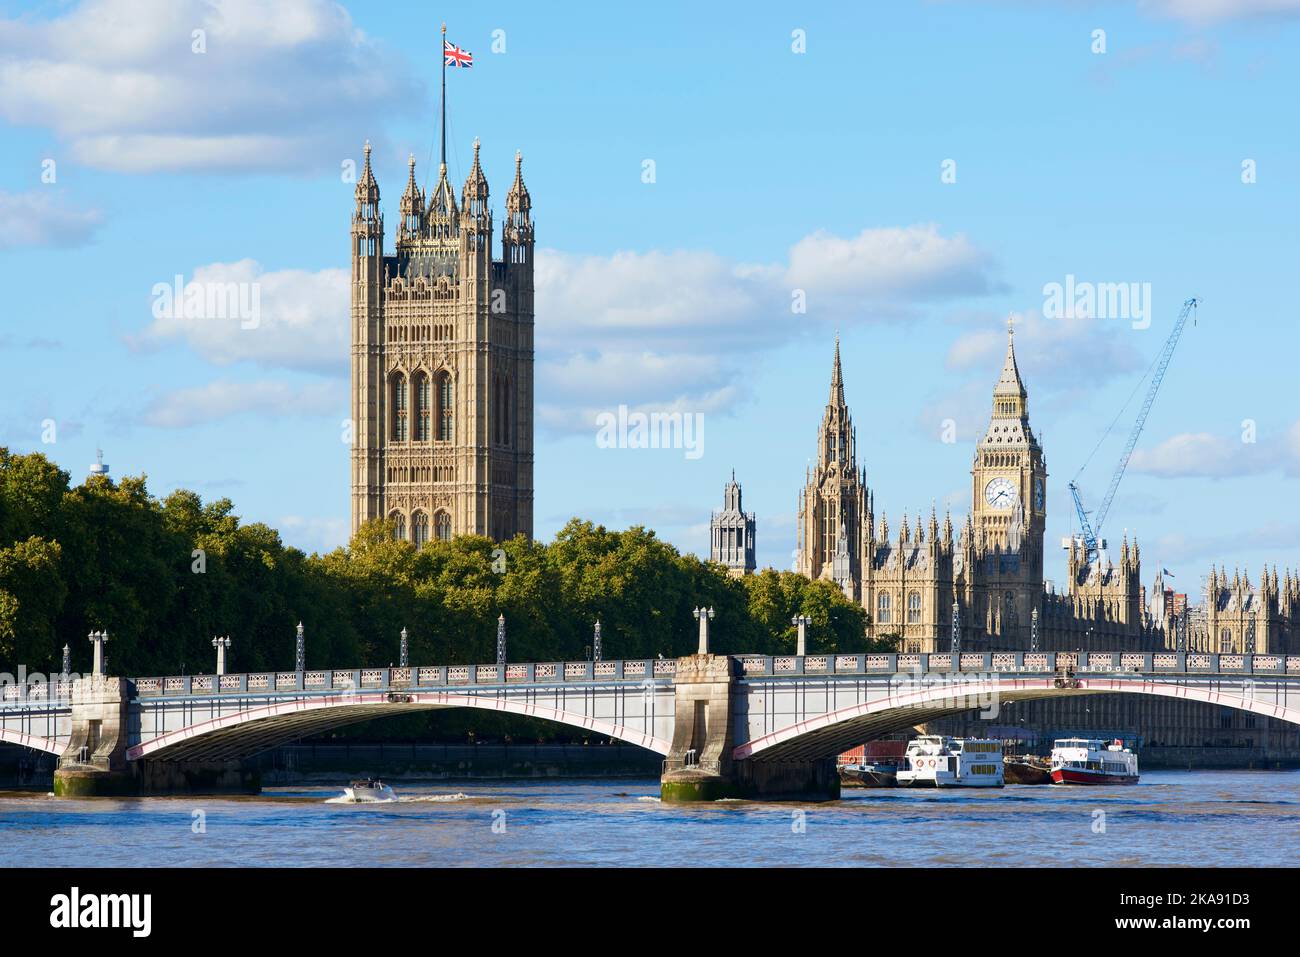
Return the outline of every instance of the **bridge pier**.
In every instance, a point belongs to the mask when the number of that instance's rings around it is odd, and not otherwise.
[[[71,710],[71,734],[54,775],[54,793],[59,796],[77,797],[121,795],[136,793],[136,780],[126,760],[129,720],[129,684],[125,679],[96,673],[75,680],[72,691]]]
[[[239,761],[157,761],[145,759],[137,762],[138,784],[141,794],[220,794],[224,793],[257,794],[261,791],[261,772]]]
[[[841,795],[839,775],[834,758],[813,760],[787,761],[764,761],[751,759],[734,762],[738,792],[742,797],[759,800],[810,801],[838,800]]]
[[[678,659],[674,678],[675,704],[674,735],[661,779],[661,800],[667,802],[695,802],[734,798],[814,801],[837,800],[840,795],[840,783],[834,759],[789,761],[733,760],[733,713],[732,700],[738,668],[735,658],[704,653]]]

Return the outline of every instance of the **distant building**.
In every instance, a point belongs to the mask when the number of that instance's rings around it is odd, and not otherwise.
[[[88,478],[96,476],[103,476],[107,478],[110,470],[108,465],[103,460],[103,454],[102,449],[97,449],[97,461],[89,467]]]
[[[1293,654],[1300,652],[1300,575],[1266,568],[1255,585],[1241,572],[1210,571],[1204,608],[1189,609],[1186,595],[1165,586],[1163,568],[1154,582],[1149,604],[1141,582],[1140,546],[1126,534],[1117,550],[1089,556],[1079,538],[1068,539],[1066,588],[1059,593],[1044,580],[1047,469],[1044,452],[1028,421],[1028,394],[1017,365],[1012,330],[1008,327],[1007,352],[993,393],[990,423],[975,446],[970,476],[971,509],[963,523],[937,515],[932,505],[928,518],[904,516],[895,531],[877,505],[858,457],[856,436],[846,399],[839,345],[836,341],[829,397],[819,430],[816,462],[807,472],[798,505],[798,571],[809,577],[831,580],[871,615],[870,637],[898,637],[904,653],[942,652],[951,649],[954,604],[963,650],[1028,650],[1037,616],[1037,648],[1042,651],[1167,649],[1200,652]]]
[[[755,515],[742,511],[741,486],[736,482],[733,470],[731,481],[726,486],[724,492],[724,509],[713,512],[710,525],[711,537],[711,561],[726,566],[733,577],[753,573],[756,567],[755,548]]]

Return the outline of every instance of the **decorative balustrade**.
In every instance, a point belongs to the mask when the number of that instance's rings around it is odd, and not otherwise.
[[[145,677],[134,680],[136,693],[143,697],[220,694],[221,695],[380,691],[399,688],[405,691],[456,685],[671,680],[676,670],[676,659],[595,661],[463,665],[215,675]],[[1300,656],[1160,652],[965,652],[959,656],[958,670],[1004,673],[1045,673],[1065,669],[1096,672],[1149,673],[1300,674]],[[738,673],[745,677],[841,676],[953,671],[952,653],[798,655],[737,655]],[[25,687],[11,683],[0,684],[0,702],[64,700],[71,695],[71,683],[63,679],[55,690],[39,680]]]

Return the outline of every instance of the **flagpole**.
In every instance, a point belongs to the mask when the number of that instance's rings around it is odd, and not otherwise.
[[[445,40],[446,26],[444,21],[441,28],[443,47],[440,51],[442,65],[441,86],[441,121],[440,160],[441,164],[444,168],[446,164],[445,142],[446,138],[445,81],[446,63]]]

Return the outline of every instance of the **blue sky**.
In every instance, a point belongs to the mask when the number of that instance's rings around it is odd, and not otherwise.
[[[287,541],[311,551],[343,543],[348,529],[346,268],[353,189],[340,172],[370,138],[391,238],[410,152],[424,181],[436,146],[438,20],[476,65],[449,76],[449,168],[459,185],[478,136],[498,223],[516,149],[522,150],[538,233],[536,535],[546,539],[573,514],[620,526],[642,522],[687,551],[706,550],[708,518],[733,467],[758,518],[759,563],[790,567],[797,494],[815,445],[838,329],[861,466],[891,524],[932,506],[967,512],[973,444],[986,421],[1012,312],[1033,425],[1044,443],[1049,471],[1049,543],[1073,529],[1067,487],[1158,351],[1185,297],[1203,298],[1198,324],[1185,333],[1105,529],[1140,537],[1148,583],[1160,563],[1193,592],[1210,563],[1295,565],[1300,439],[1293,300],[1300,150],[1294,91],[1300,88],[1300,0],[1153,0],[1145,3],[983,2],[799,5],[591,4],[560,10],[519,3],[365,4],[101,0],[95,3],[0,4],[0,254],[8,303],[0,330],[0,444],[45,452],[80,478],[100,445],[115,475],[146,473],[156,494],[181,486],[233,499],[241,516],[278,526]],[[254,331],[226,321],[160,322],[151,313],[153,287],[177,276],[258,281],[264,318]],[[705,452],[597,448],[595,414],[619,407],[702,413]],[[1149,282],[1151,326],[1120,318],[1064,320],[1044,316],[1044,284]],[[1079,479],[1089,504],[1100,501],[1137,401]],[[1053,548],[1047,575],[1059,579],[1065,562]],[[790,310],[799,289],[808,311]]]

